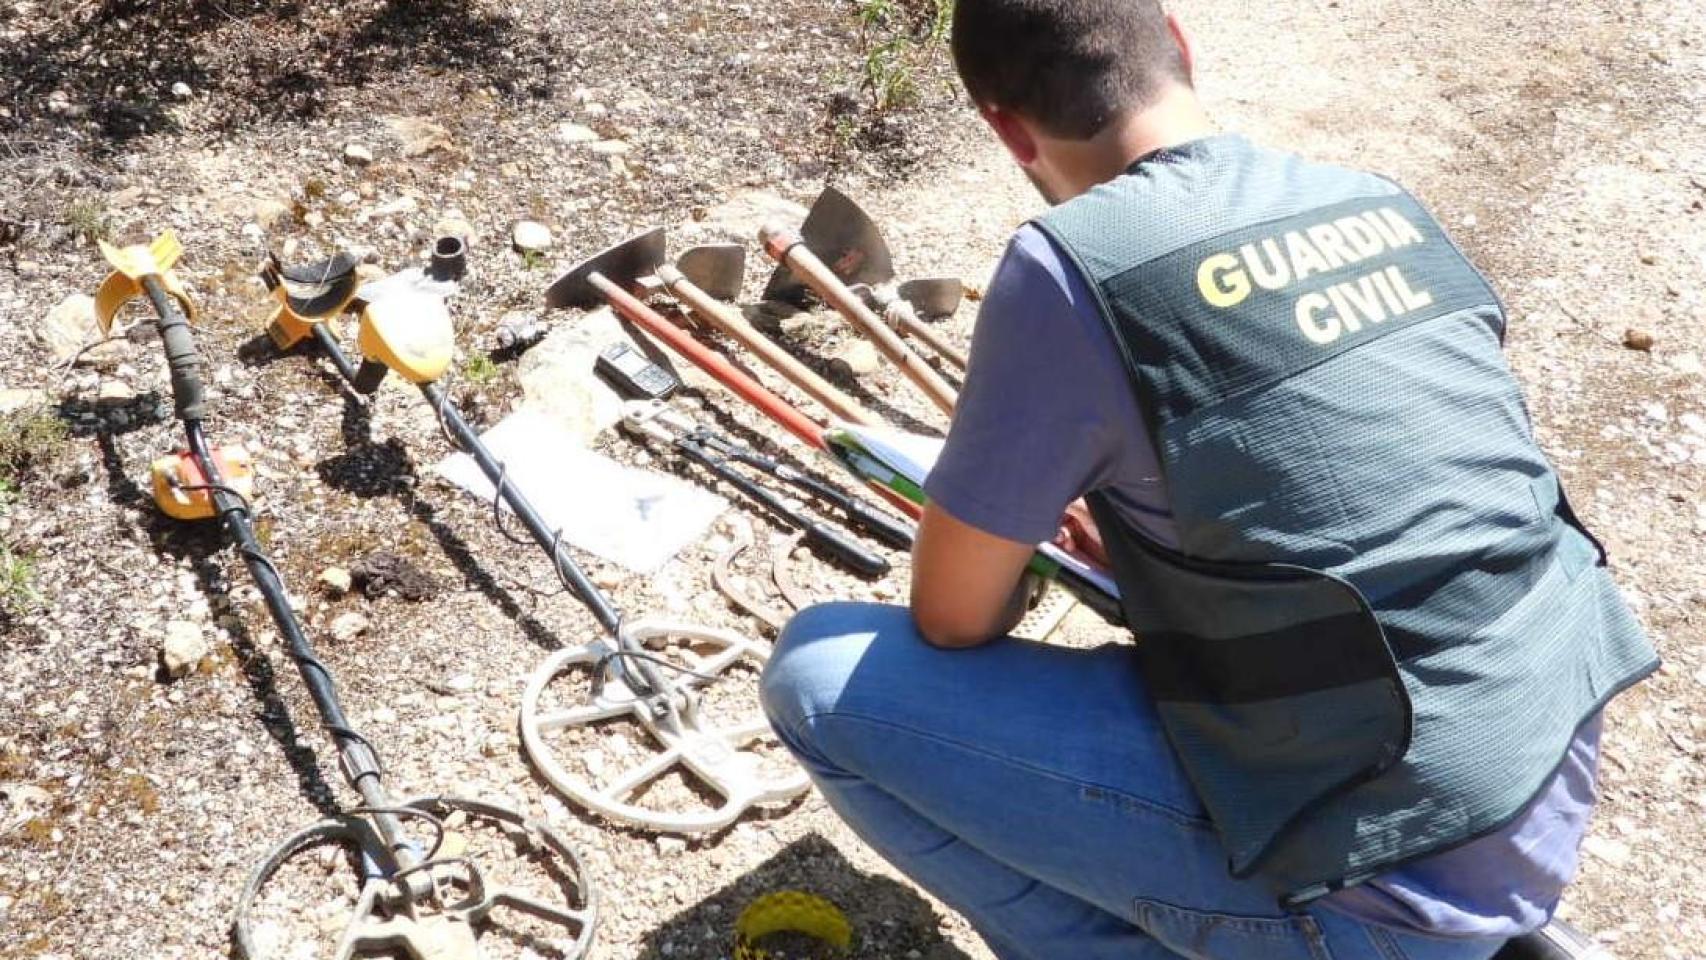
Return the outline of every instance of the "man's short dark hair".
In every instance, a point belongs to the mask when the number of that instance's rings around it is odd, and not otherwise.
[[[1123,111],[1149,105],[1171,84],[1190,82],[1182,58],[1158,0],[956,0],[950,43],[958,71],[972,99],[981,105],[1012,111],[1040,125],[1048,134],[1069,139],[1089,139]]]

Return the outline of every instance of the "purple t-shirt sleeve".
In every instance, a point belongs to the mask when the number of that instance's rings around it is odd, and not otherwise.
[[[1040,231],[1028,225],[1015,235],[997,269],[977,318],[967,376],[943,451],[926,483],[927,497],[958,520],[1010,541],[1034,543],[1053,538],[1066,505],[1107,482],[1132,443],[1120,433],[1140,424],[1133,395],[1085,281]]]

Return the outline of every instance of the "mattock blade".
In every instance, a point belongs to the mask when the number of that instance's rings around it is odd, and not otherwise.
[[[806,246],[848,286],[860,284],[877,287],[891,282],[895,276],[890,253],[876,223],[851,199],[833,187],[827,187],[813,204],[799,232]],[[783,263],[776,268],[763,294],[764,299],[798,304],[806,301],[809,288]]]

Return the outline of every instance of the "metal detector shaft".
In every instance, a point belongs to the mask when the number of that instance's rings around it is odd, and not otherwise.
[[[248,504],[227,485],[203,431],[204,391],[200,378],[200,361],[187,320],[156,276],[142,277],[142,286],[157,313],[156,321],[167,354],[175,400],[190,451],[206,481],[207,490],[224,527],[235,542],[273,620],[283,637],[325,728],[336,744],[344,777],[361,796],[380,835],[401,870],[419,862],[404,835],[399,819],[387,809],[392,806],[381,781],[381,767],[374,749],[351,726],[343,710],[330,671],[318,657],[289,604],[286,588],[276,567],[263,551],[250,521]]]
[[[539,546],[550,554],[553,562],[579,598],[585,602],[602,627],[614,637],[619,632],[621,617],[604,594],[565,551],[557,546],[558,539],[523,494],[504,478],[504,469],[436,383],[426,383],[419,388],[438,412],[459,446],[474,459],[484,475],[498,489],[499,494],[517,515]]]

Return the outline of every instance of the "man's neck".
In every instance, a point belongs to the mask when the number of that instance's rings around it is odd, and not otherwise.
[[[1159,100],[1140,111],[1130,113],[1116,120],[1096,136],[1087,141],[1056,141],[1050,146],[1055,158],[1057,181],[1050,185],[1061,200],[1068,199],[1120,175],[1139,159],[1154,152],[1214,134],[1215,130],[1194,91],[1187,87],[1174,87]]]

